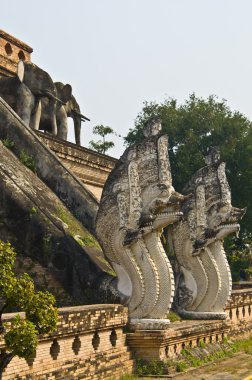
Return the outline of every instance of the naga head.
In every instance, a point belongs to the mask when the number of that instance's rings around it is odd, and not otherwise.
[[[161,229],[165,227],[169,224],[175,223],[181,218],[183,214],[181,211],[181,204],[184,200],[184,196],[178,193],[176,193],[172,185],[162,184],[157,183],[150,187],[146,188],[143,194],[143,199],[146,199],[145,205],[143,208],[139,222],[141,227],[151,226],[155,229]]]
[[[139,225],[147,230],[150,226],[154,229],[160,229],[180,219],[182,215],[181,210],[181,203],[185,198],[180,194],[176,193],[172,185],[172,180],[168,152],[168,136],[160,134],[162,130],[161,119],[159,116],[152,116],[145,124],[143,130],[143,134],[145,138],[143,142],[147,149],[144,159],[144,168],[139,178],[140,180],[142,191],[142,210]]]
[[[209,152],[205,159],[207,165],[201,169],[197,171],[185,188],[186,193],[189,191],[193,194],[191,199],[183,206],[182,210],[189,223],[190,231],[190,236],[194,249],[194,254],[198,254],[203,247],[216,240],[221,240],[231,233],[239,233],[240,226],[238,222],[244,215],[247,210],[233,207],[231,203],[231,194],[225,171],[225,163],[220,161],[220,152],[218,147],[213,147]]]

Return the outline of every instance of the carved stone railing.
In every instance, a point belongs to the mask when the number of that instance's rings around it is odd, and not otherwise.
[[[228,317],[232,323],[232,325],[237,327],[238,325],[243,324],[243,325],[250,322],[252,325],[252,287],[247,289],[233,290],[231,297],[227,305],[226,309],[226,313]]]
[[[127,341],[132,351],[139,357],[148,360],[161,360],[165,361],[169,358],[176,358],[183,348],[191,348],[199,346],[203,343],[213,343],[220,342],[225,338],[235,335],[251,333],[252,325],[252,288],[250,289],[234,290],[228,303],[226,309],[227,319],[222,321],[206,321],[202,320],[194,321],[184,321],[171,323],[169,328],[163,331],[138,331],[127,334]]]
[[[85,375],[87,379],[119,379],[123,373],[132,373],[133,367],[133,362],[125,342],[125,335],[122,330],[126,326],[128,319],[128,310],[120,305],[92,305],[59,309],[59,315],[57,331],[49,335],[41,336],[35,356],[26,361],[16,357],[12,360],[4,374],[3,380],[12,380],[19,375],[20,379],[27,379],[34,375],[38,380],[50,378],[54,379],[65,378],[81,378]],[[232,292],[231,298],[227,306],[226,311],[228,317],[227,321],[186,321],[171,323],[168,329],[161,331],[138,331],[126,334],[129,349],[139,357],[147,359],[166,360],[170,358],[176,358],[182,349],[196,347],[204,343],[211,343],[220,342],[226,337],[245,332],[251,331],[252,325],[252,289],[245,289]],[[13,318],[13,314],[4,314],[4,320],[8,321]],[[4,350],[4,344],[2,336],[0,342],[0,350]]]
[[[176,358],[182,349],[190,349],[201,345],[201,343],[214,343],[223,341],[223,339],[227,337],[230,327],[230,323],[225,321],[186,321],[171,323],[169,328],[165,330],[148,331],[140,330],[127,334],[127,341],[132,351],[136,356],[146,360],[158,360],[165,361],[170,358]]]
[[[124,373],[132,373],[133,364],[125,342],[125,335],[122,328],[127,324],[128,316],[127,309],[120,305],[92,305],[90,306],[80,306],[60,309],[57,327],[57,331],[49,335],[40,336],[39,345],[35,355],[28,360],[21,359],[16,357],[11,361],[3,375],[3,380],[10,380],[18,378],[23,379],[33,378],[40,379],[84,378],[87,379],[119,379]],[[13,316],[13,314],[4,314],[4,320],[8,322]],[[0,350],[4,349],[3,337],[0,341]]]

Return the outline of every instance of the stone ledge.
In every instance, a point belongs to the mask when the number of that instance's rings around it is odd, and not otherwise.
[[[106,304],[102,305],[93,305],[69,307],[59,309],[59,313],[57,325],[57,331],[49,334],[40,336],[40,340],[46,340],[58,337],[72,336],[81,333],[92,333],[97,330],[104,330],[119,327],[123,327],[127,324],[128,318],[128,309],[121,305],[113,305]],[[8,313],[3,315],[3,321],[9,323],[17,313]],[[3,338],[0,337],[0,347],[4,347]],[[21,317],[24,317],[24,313],[19,313]]]
[[[2,38],[11,43],[28,52],[28,53],[32,53],[33,52],[33,48],[28,45],[22,41],[13,36],[9,34],[3,30],[0,29],[0,38]]]
[[[218,321],[184,321],[182,322],[172,323],[169,329],[162,331],[137,331],[134,333],[127,333],[127,342],[131,349],[137,356],[147,360],[164,360],[176,356],[182,349],[195,347],[199,345],[201,340],[204,343],[220,341],[226,337],[230,329],[230,322]]]

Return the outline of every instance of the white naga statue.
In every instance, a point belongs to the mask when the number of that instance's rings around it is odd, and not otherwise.
[[[160,236],[164,227],[179,220],[182,215],[180,211],[180,203],[184,201],[184,197],[173,190],[168,153],[168,136],[161,133],[161,123],[159,118],[155,117],[147,122],[143,131],[144,137],[143,141],[127,149],[121,157],[105,183],[96,222],[96,232],[105,254],[118,276],[117,288],[121,296],[121,302],[128,306],[131,322],[136,325],[139,323],[142,328],[164,328],[169,321],[165,319],[172,303],[174,292],[174,280],[171,266],[160,240]]]
[[[191,193],[191,197],[182,205],[183,219],[172,226],[172,230],[174,250],[178,264],[178,272],[176,276],[176,295],[174,303],[181,316],[189,316],[193,319],[226,319],[224,310],[232,288],[232,281],[229,267],[223,246],[223,240],[227,235],[239,231],[239,225],[237,221],[242,218],[246,210],[232,207],[231,202],[231,195],[225,172],[225,163],[220,161],[220,153],[218,148],[212,148],[205,160],[207,165],[196,172],[184,189],[183,193],[187,194]]]
[[[121,302],[128,306],[131,325],[136,329],[161,329],[166,327],[169,322],[165,318],[170,309],[174,294],[174,280],[172,268],[160,240],[163,228],[168,226],[177,264],[176,275],[176,294],[174,306],[180,314],[193,319],[226,319],[224,309],[231,292],[232,279],[223,246],[223,239],[231,233],[240,231],[238,221],[244,215],[245,209],[232,208],[230,191],[225,172],[225,164],[221,162],[218,148],[212,148],[206,158],[206,166],[196,172],[184,189],[184,195],[176,193],[173,188],[168,153],[168,136],[161,133],[161,124],[159,118],[152,118],[146,124],[143,130],[144,137],[143,141],[127,149],[119,160],[110,174],[104,187],[96,222],[97,235],[105,254],[118,276],[117,287],[121,297]]]

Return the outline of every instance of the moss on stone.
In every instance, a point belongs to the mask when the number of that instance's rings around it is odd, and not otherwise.
[[[22,164],[26,166],[28,168],[34,172],[36,172],[36,167],[34,158],[28,154],[25,150],[21,150],[20,157],[19,157]]]
[[[99,244],[96,240],[83,226],[79,221],[72,216],[72,214],[62,207],[58,207],[57,210],[57,217],[59,217],[62,221],[62,222],[66,224],[72,237],[73,237],[80,246],[95,247],[98,249],[102,249],[101,248]]]
[[[51,253],[51,235],[45,235],[43,238],[43,249],[44,255],[48,258],[50,257]]]
[[[5,147],[11,150],[14,148],[14,141],[7,137],[6,139],[2,139],[2,142]]]
[[[169,322],[174,322],[181,321],[181,317],[175,312],[174,311],[170,311],[167,316],[167,318],[171,321]]]

